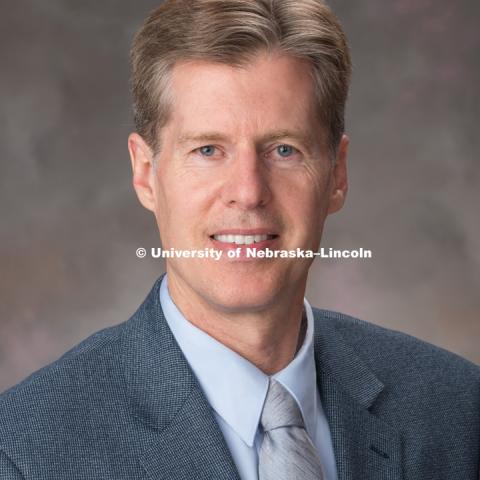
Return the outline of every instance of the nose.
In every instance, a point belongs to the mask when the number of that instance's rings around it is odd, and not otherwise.
[[[243,210],[250,210],[265,206],[270,200],[271,196],[271,192],[269,184],[269,176],[265,166],[254,149],[250,149],[238,154],[231,163],[226,173],[226,179],[223,186],[222,196],[225,204],[236,207]]]

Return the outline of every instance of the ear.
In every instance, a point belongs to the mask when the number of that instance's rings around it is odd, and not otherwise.
[[[133,185],[140,203],[147,209],[153,211],[155,206],[154,178],[153,153],[150,148],[139,134],[135,133],[131,133],[128,138],[128,148],[131,161],[133,177]]]
[[[347,171],[347,157],[349,142],[349,138],[345,135],[343,135],[339,144],[332,174],[332,181],[333,183],[329,201],[328,214],[334,213],[340,210],[344,204],[346,197],[348,188]]]

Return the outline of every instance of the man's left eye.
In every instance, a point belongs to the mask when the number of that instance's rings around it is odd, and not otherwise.
[[[276,148],[278,154],[282,157],[288,157],[296,153],[296,149],[293,147],[289,145],[282,144],[277,147]]]

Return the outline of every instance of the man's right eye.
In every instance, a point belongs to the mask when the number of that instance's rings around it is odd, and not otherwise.
[[[208,145],[198,148],[197,150],[201,155],[209,157],[214,155],[216,147],[215,147],[212,145]]]

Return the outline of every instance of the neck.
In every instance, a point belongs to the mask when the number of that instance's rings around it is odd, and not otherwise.
[[[302,322],[303,316],[303,298],[305,290],[305,282],[299,288],[290,290],[287,294],[278,295],[278,300],[260,309],[228,311],[228,309],[221,309],[208,303],[197,293],[188,289],[172,275],[168,274],[169,293],[174,303],[188,321],[224,345],[248,360],[267,375],[272,375],[281,370],[289,364],[302,344],[305,333],[306,322]]]

